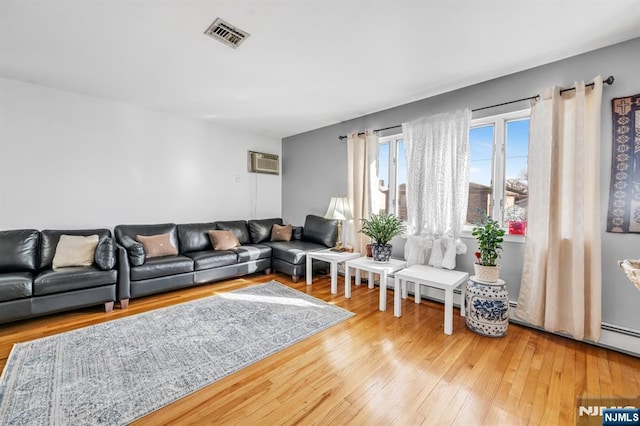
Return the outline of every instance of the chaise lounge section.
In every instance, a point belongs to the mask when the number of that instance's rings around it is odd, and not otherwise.
[[[326,249],[334,246],[337,239],[337,220],[330,220],[314,215],[307,215],[304,227],[297,227],[294,231],[291,241],[285,241],[271,242],[265,243],[272,248],[272,268],[291,276],[293,281],[297,282],[300,276],[306,275],[306,252]],[[326,263],[314,261],[313,264],[314,271],[326,268]]]

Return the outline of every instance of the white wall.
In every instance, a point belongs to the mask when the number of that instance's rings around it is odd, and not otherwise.
[[[12,80],[0,78],[0,229],[31,228],[75,228],[112,227],[121,223],[189,222],[276,217],[281,216],[281,176],[247,173],[247,150],[253,150],[281,155],[281,140],[220,127],[205,121],[179,117],[127,104],[114,102]]]

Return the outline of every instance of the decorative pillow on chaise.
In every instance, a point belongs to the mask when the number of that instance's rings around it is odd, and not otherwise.
[[[292,225],[290,224],[282,226],[277,224],[273,224],[272,229],[271,237],[271,241],[290,241],[292,237]]]

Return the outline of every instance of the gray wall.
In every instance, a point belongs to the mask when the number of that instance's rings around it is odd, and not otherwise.
[[[640,258],[640,235],[620,235],[605,233],[611,158],[611,98],[640,94],[640,38],[543,66],[412,103],[283,139],[282,212],[284,219],[295,224],[302,224],[307,213],[323,214],[332,195],[347,195],[346,143],[337,141],[338,136],[368,128],[383,128],[433,114],[467,108],[477,108],[534,95],[551,86],[570,86],[577,80],[589,80],[599,74],[605,78],[610,74],[616,77],[615,85],[604,87],[601,153],[601,200],[603,239],[603,322],[640,331],[640,294],[616,265],[616,260],[626,258]],[[521,277],[524,248],[523,243],[512,242],[504,244],[501,277],[508,282],[511,300],[517,300]],[[472,272],[473,256],[475,241],[470,238],[465,240],[468,246],[468,254],[458,257],[458,269]],[[527,104],[521,103],[483,111],[484,116],[525,108]],[[479,118],[480,114],[474,113],[473,118]]]

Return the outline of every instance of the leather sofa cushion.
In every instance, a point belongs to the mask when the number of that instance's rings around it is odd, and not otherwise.
[[[261,244],[256,244],[254,245],[245,245],[237,248],[238,260],[239,263],[261,259],[267,259],[271,257],[272,249],[270,246]]]
[[[33,283],[33,296],[40,296],[50,294],[60,293],[83,289],[115,284],[117,280],[117,270],[102,271],[92,266],[90,267],[73,267],[61,269],[56,271],[50,270],[43,271],[36,277]]]
[[[188,257],[180,255],[175,256],[171,256],[147,259],[143,265],[132,267],[130,271],[130,278],[132,281],[136,281],[161,277],[190,272],[194,272],[194,263],[192,259]]]
[[[273,219],[251,220],[248,221],[248,225],[250,236],[251,242],[254,244],[258,244],[271,239],[272,227],[275,224],[279,225],[283,225],[283,220],[280,218],[271,218]]]
[[[306,251],[312,251],[326,249],[325,246],[306,241],[292,241],[288,242],[270,242],[264,244],[269,245],[272,249],[272,257],[275,258],[280,259],[292,264],[303,264],[306,260]]]
[[[306,218],[301,240],[323,245],[326,247],[332,247],[335,245],[337,237],[337,228],[338,220],[326,219],[322,217],[313,215],[308,215]]]
[[[210,251],[191,252],[193,253],[184,254],[194,260],[194,267],[196,271],[231,265],[238,263],[238,256],[236,252],[231,250],[215,251],[208,250]]]
[[[0,302],[10,301],[13,300],[27,298],[32,296],[32,291],[33,273],[29,272],[15,272],[13,273],[6,273],[0,274]]]
[[[41,241],[40,250],[39,269],[49,269],[51,268],[56,249],[61,235],[82,236],[98,235],[99,239],[98,244],[107,238],[111,237],[111,232],[107,229],[89,229],[85,230],[45,230],[41,231]]]
[[[218,230],[231,230],[235,235],[240,243],[241,244],[250,244],[251,242],[247,222],[243,220],[237,221],[230,221],[216,222],[216,226]]]
[[[95,254],[95,262],[97,267],[102,270],[109,270],[114,268],[116,263],[116,246],[113,238],[106,238],[98,244]]]
[[[14,230],[0,231],[0,272],[21,272],[32,271],[37,268],[37,260],[39,236],[39,231],[32,229],[23,229],[21,230]]]
[[[123,237],[127,236],[134,241],[136,241],[136,236],[140,235],[145,236],[152,236],[166,233],[170,234],[170,240],[172,245],[177,248],[180,254],[180,249],[177,231],[177,225],[173,223],[166,223],[164,224],[155,224],[147,225],[143,224],[139,225],[117,225],[114,230],[116,241],[125,247],[126,247],[131,257],[129,246],[131,246],[131,241]]]
[[[217,229],[214,222],[209,223],[202,223],[180,224],[177,225],[178,235],[181,251],[183,253],[195,252],[197,251],[212,250],[212,248],[207,231]]]
[[[300,240],[302,239],[303,231],[303,227],[301,226],[292,226],[292,236],[291,240]]]

